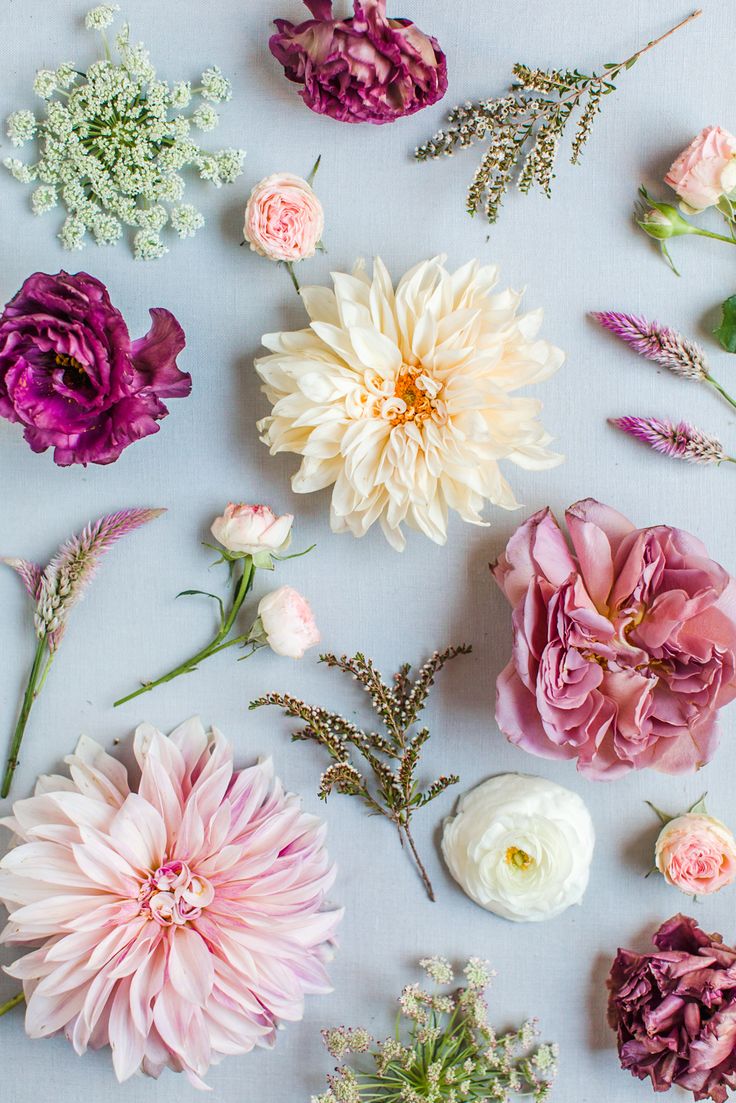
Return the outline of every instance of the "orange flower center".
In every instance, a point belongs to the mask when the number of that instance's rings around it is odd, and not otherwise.
[[[407,367],[397,378],[395,384],[395,397],[405,404],[405,409],[393,409],[389,419],[394,426],[412,422],[419,424],[431,417],[436,408],[434,399],[422,386],[420,379],[424,374],[423,369],[419,367],[415,368]]]
[[[506,851],[505,860],[507,864],[521,871],[525,871],[534,865],[534,858],[522,849],[515,846],[510,846]]]

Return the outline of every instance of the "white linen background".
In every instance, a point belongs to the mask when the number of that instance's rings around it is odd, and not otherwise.
[[[169,514],[115,547],[79,609],[29,726],[13,796],[27,796],[37,774],[57,767],[83,731],[110,748],[145,718],[166,730],[196,712],[234,741],[239,764],[269,753],[286,784],[329,821],[329,847],[340,868],[332,899],[347,907],[333,973],[335,994],[308,1000],[304,1021],[281,1032],[276,1049],[225,1061],[208,1076],[216,1098],[245,1103],[299,1103],[321,1090],[332,1061],[321,1047],[319,1029],[338,1022],[391,1030],[395,998],[424,953],[488,957],[499,973],[491,995],[491,1021],[500,1028],[537,1014],[544,1036],[561,1044],[561,1068],[555,1100],[624,1103],[650,1098],[650,1089],[620,1071],[605,1017],[605,975],[618,945],[646,948],[655,925],[681,909],[733,942],[735,888],[695,905],[647,873],[657,828],[645,798],[675,813],[708,791],[710,809],[734,826],[734,709],[724,713],[722,749],[701,775],[671,779],[646,771],[605,786],[581,779],[572,766],[534,758],[506,744],[492,719],[495,677],[510,655],[510,614],[486,567],[524,517],[548,503],[558,512],[580,497],[594,496],[624,511],[639,525],[666,521],[704,537],[712,556],[736,572],[733,469],[698,469],[657,457],[607,426],[606,417],[628,413],[688,417],[736,449],[734,412],[707,389],[683,382],[639,359],[586,318],[593,308],[639,311],[705,340],[715,376],[730,386],[736,363],[709,338],[716,304],[736,289],[735,257],[724,244],[676,240],[671,250],[684,275],[677,280],[630,218],[640,180],[662,193],[659,181],[673,156],[707,123],[734,127],[734,3],[709,0],[704,16],[625,73],[596,125],[581,168],[571,169],[562,153],[552,201],[511,194],[494,229],[464,214],[464,191],[478,160],[473,150],[441,163],[416,165],[410,155],[458,101],[503,93],[514,62],[591,68],[626,56],[688,14],[687,0],[572,0],[551,4],[536,0],[391,0],[389,8],[438,38],[448,56],[450,88],[444,103],[387,127],[341,125],[307,111],[267,50],[272,17],[305,18],[301,0],[121,0],[135,40],[144,39],[161,77],[184,80],[217,63],[232,80],[234,95],[204,146],[248,148],[244,177],[220,191],[191,182],[187,194],[205,210],[207,229],[157,263],[134,263],[126,244],[69,256],[58,245],[59,212],[32,218],[28,189],[0,172],[1,302],[33,271],[83,268],[105,281],[135,336],[147,331],[149,306],[169,307],[186,329],[188,346],[179,363],[194,376],[192,398],[174,401],[159,434],[131,447],[114,466],[60,469],[25,446],[19,427],[0,421],[0,552],[46,561],[59,542],[89,520],[124,506],[166,506]],[[328,493],[296,497],[289,490],[296,457],[269,458],[254,425],[267,411],[252,364],[264,332],[304,325],[304,315],[284,271],[239,246],[243,206],[253,183],[276,170],[306,174],[321,152],[317,189],[325,207],[327,252],[300,268],[302,282],[327,282],[330,269],[349,269],[356,257],[380,254],[396,277],[425,257],[444,252],[455,266],[474,256],[501,265],[501,284],[527,288],[525,305],[545,309],[544,336],[567,350],[567,364],[538,394],[567,463],[545,474],[508,471],[525,508],[514,515],[491,509],[489,528],[472,528],[453,518],[444,549],[413,533],[403,556],[389,549],[377,528],[361,541],[328,530]],[[311,598],[328,649],[371,654],[388,676],[403,660],[421,661],[435,647],[469,640],[474,655],[454,661],[438,682],[427,716],[433,735],[425,753],[427,773],[458,771],[462,785],[416,817],[416,834],[439,897],[432,905],[387,824],[368,818],[357,802],[334,796],[325,808],[315,796],[323,761],[317,747],[289,744],[290,725],[275,709],[248,713],[248,701],[266,690],[287,691],[353,713],[364,701],[343,675],[318,667],[314,651],[300,665],[266,653],[243,665],[224,653],[191,675],[113,712],[111,701],[183,658],[209,637],[214,613],[205,599],[173,600],[181,588],[221,588],[225,574],[207,572],[212,554],[199,544],[226,500],[263,501],[296,514],[295,547],[318,543],[314,554],[279,567],[277,583],[291,582]],[[475,907],[449,878],[438,855],[439,826],[461,791],[507,769],[540,774],[575,789],[589,803],[599,839],[585,904],[544,925],[511,925]],[[2,1103],[33,1103],[51,1090],[59,1103],[114,1096],[124,1103],[197,1099],[183,1077],[135,1078],[116,1088],[108,1051],[77,1058],[64,1039],[29,1041],[18,1009],[0,1022]],[[97,38],[81,28],[84,0],[5,0],[0,16],[1,114],[33,105],[34,70],[70,59],[84,67],[96,57]],[[0,572],[0,750],[4,754],[33,650],[30,607],[14,574]],[[3,978],[0,1001],[16,992],[17,982]]]

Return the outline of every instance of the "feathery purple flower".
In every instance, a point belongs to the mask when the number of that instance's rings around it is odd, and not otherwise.
[[[35,620],[36,632],[39,639],[47,638],[50,652],[56,650],[63,635],[69,613],[96,572],[103,553],[120,538],[159,516],[164,510],[139,508],[121,511],[104,517],[86,526],[84,530],[63,544],[44,571],[40,584]]]
[[[62,545],[45,569],[31,562],[18,558],[6,558],[1,560],[18,573],[27,591],[35,603],[34,623],[38,641],[31,670],[11,744],[0,796],[7,797],[17,764],[21,744],[31,710],[41,690],[64,633],[70,611],[79,600],[96,571],[102,556],[117,540],[159,516],[165,510],[136,508],[120,511],[103,517],[89,525]]]
[[[667,327],[634,315],[612,311],[590,313],[597,322],[631,347],[640,355],[663,366],[677,375],[697,381],[708,381],[710,377],[704,352],[696,343]]]
[[[641,441],[661,454],[699,464],[719,464],[732,459],[726,452],[718,438],[699,430],[685,421],[675,423],[665,419],[630,416],[610,419],[610,424]]]

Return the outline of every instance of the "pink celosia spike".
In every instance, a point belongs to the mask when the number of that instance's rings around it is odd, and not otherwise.
[[[29,595],[35,600],[39,598],[42,577],[43,573],[43,569],[40,565],[18,558],[5,557],[1,561],[18,573]]]

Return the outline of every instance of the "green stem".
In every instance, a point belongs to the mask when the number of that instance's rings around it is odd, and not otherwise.
[[[0,1006],[0,1017],[1,1017],[13,1009],[24,1001],[25,997],[23,992],[21,992]]]
[[[721,241],[732,244],[736,244],[736,240],[731,236],[722,235],[715,232],[702,229],[696,229],[695,232],[697,235]]]
[[[290,276],[291,280],[298,295],[300,294],[300,286],[296,275],[294,270],[294,266],[293,262],[286,262],[285,266]]]
[[[192,672],[201,662],[220,651],[241,641],[242,637],[226,642],[242,605],[251,587],[255,571],[254,561],[250,556],[243,561],[243,572],[237,586],[230,611],[213,640],[193,656],[154,681],[145,683],[136,690],[115,702],[114,707],[120,706],[157,687],[173,680],[180,675]]]
[[[4,777],[0,791],[0,795],[3,799],[8,796],[17,764],[19,753],[25,730],[30,714],[33,705],[45,680],[53,655],[49,654],[39,686],[39,677],[47,647],[47,642],[45,638],[38,641],[30,674],[16,726],[11,743]]]
[[[706,373],[705,379],[711,384],[730,405],[736,409],[736,402],[728,392],[723,387],[723,386],[708,373]]]

